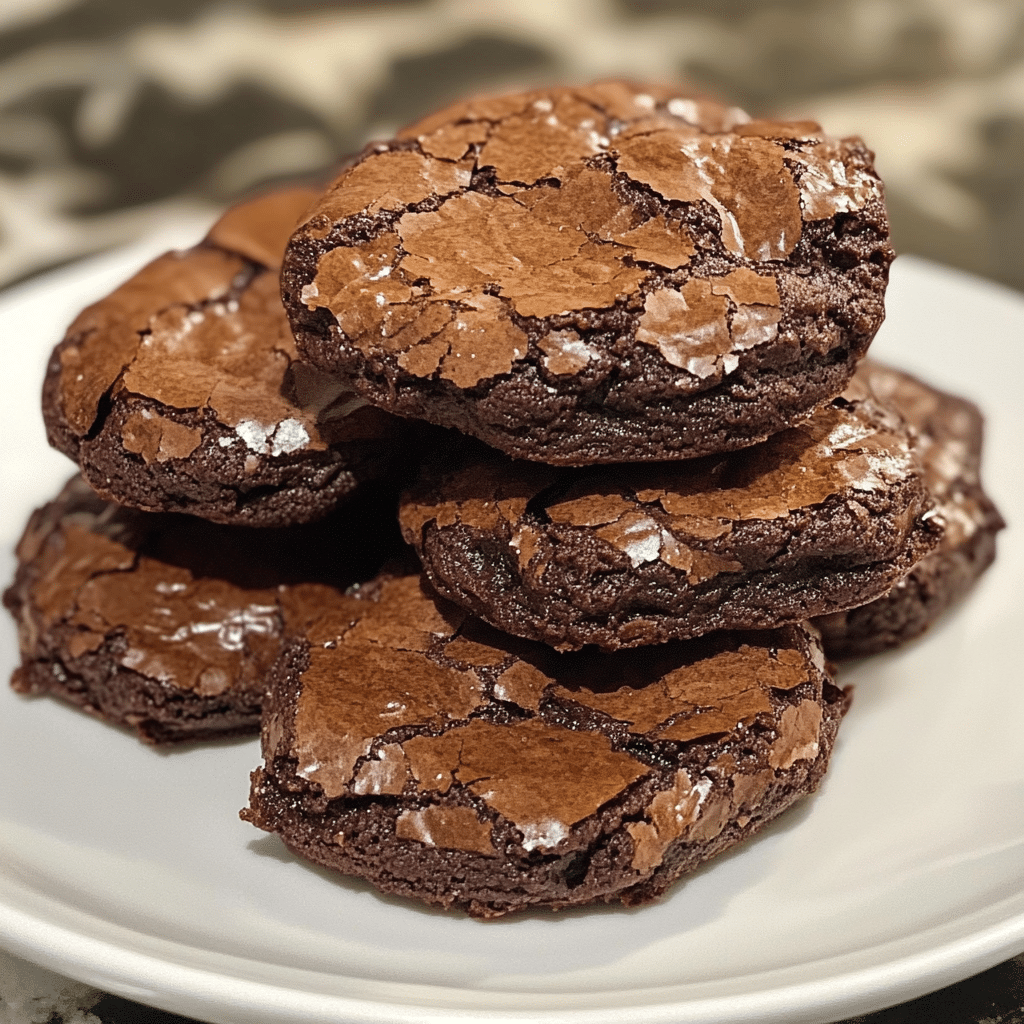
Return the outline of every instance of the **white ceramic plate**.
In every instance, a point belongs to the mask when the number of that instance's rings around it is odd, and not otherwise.
[[[1019,447],[1024,436],[1024,299],[991,285],[910,258],[894,268],[888,320],[873,352],[981,401],[989,417],[986,482],[1009,520],[997,564],[970,599],[925,640],[894,654],[862,663],[842,677],[857,690],[824,787],[756,840],[702,869],[655,907],[534,914],[488,924],[418,908],[304,864],[238,818],[259,753],[256,740],[161,754],[50,699],[26,700],[0,691],[0,943],[21,955],[106,990],[223,1024],[310,1020],[356,1022],[486,1021],[603,1022],[819,1022],[877,1009],[966,977],[1024,949],[1024,682],[1019,651],[1024,630],[1024,546],[1017,526],[1023,506]],[[134,270],[151,245],[82,265],[11,293],[0,303],[3,575],[11,573],[10,550],[32,506],[51,497],[72,467],[45,447],[36,398],[46,354],[73,312]],[[5,616],[0,626],[0,675],[16,662],[14,630]]]

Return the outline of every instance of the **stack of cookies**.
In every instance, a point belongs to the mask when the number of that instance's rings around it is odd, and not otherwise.
[[[284,638],[320,606],[323,586],[331,593],[369,577],[400,543],[390,494],[381,487],[405,457],[403,422],[369,406],[337,381],[300,362],[278,295],[278,270],[290,230],[315,193],[290,188],[228,212],[195,248],[161,256],[76,319],[50,359],[43,389],[43,413],[50,443],[77,462],[81,471],[52,503],[34,513],[18,547],[18,574],[3,599],[18,621],[22,663],[11,682],[22,693],[52,692],[155,743],[223,737],[258,730],[267,674],[280,654]]]
[[[752,120],[740,110],[668,88],[609,82],[461,102],[364,151],[323,194],[289,189],[230,211],[195,249],[162,257],[74,323],[50,363],[44,402],[51,442],[77,460],[83,475],[33,518],[19,549],[20,569],[5,599],[21,624],[23,661],[15,688],[58,693],[157,742],[240,731],[262,714],[263,757],[244,816],[311,860],[369,880],[380,889],[489,917],[532,906],[649,902],[695,865],[754,833],[821,781],[848,698],[832,681],[828,659],[872,653],[920,634],[991,562],[1001,518],[979,486],[981,419],[976,407],[863,357],[881,321],[891,249],[880,181],[860,140],[830,138],[815,124]]]

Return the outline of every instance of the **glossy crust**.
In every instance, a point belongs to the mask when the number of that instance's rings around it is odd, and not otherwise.
[[[287,632],[301,628],[329,595],[376,572],[384,558],[400,547],[390,499],[367,497],[316,525],[276,530],[232,529],[182,515],[144,513],[101,500],[80,477],[74,477],[54,501],[33,513],[19,544],[17,576],[2,598],[18,625],[22,661],[11,682],[21,694],[54,694],[101,718],[132,729],[145,742],[163,744],[256,732],[268,673],[280,653]]]
[[[981,486],[980,471],[984,417],[972,402],[938,390],[904,372],[870,360],[862,367],[875,391],[902,414],[917,432],[927,485],[934,498],[936,515],[946,524],[940,546],[920,561],[888,594],[869,604],[817,620],[829,657],[837,659],[865,656],[901,645],[925,632],[946,610],[964,596],[996,557],[996,535],[1006,523]]]
[[[657,898],[678,876],[753,833],[820,782],[847,698],[829,682],[814,629],[798,626],[753,634],[728,634],[636,652],[563,655],[498,633],[421,590],[418,577],[397,577],[363,589],[364,597],[330,610],[290,647],[276,668],[262,729],[265,765],[253,774],[250,804],[241,817],[280,835],[293,851],[322,865],[366,879],[383,891],[488,918],[533,907],[561,907],[618,900],[631,906]]]
[[[869,152],[858,139],[833,140],[812,123],[752,122],[740,111],[662,88],[609,82],[460,103],[367,150],[314,206],[288,246],[281,278],[284,300],[299,347],[310,361],[327,371],[345,373],[366,398],[389,411],[457,428],[515,457],[563,465],[681,459],[748,446],[793,423],[842,391],[881,322],[891,248],[881,188]]]
[[[44,385],[43,411],[50,443],[78,463],[85,478],[104,497],[142,510],[185,512],[223,523],[273,527],[311,521],[327,513],[365,481],[383,477],[398,451],[401,422],[369,406],[346,386],[301,362],[279,301],[277,277],[281,254],[293,225],[316,193],[303,187],[273,193],[228,211],[195,249],[160,256],[103,300],[81,312],[51,356]]]
[[[438,454],[402,498],[400,515],[405,538],[420,554],[426,574],[439,593],[503,630],[572,651],[590,643],[609,650],[660,643],[723,629],[757,629],[850,608],[885,593],[938,543],[942,525],[929,514],[930,500],[906,424],[875,399],[860,373],[845,394],[806,422],[745,451],[679,464],[558,469],[510,460],[476,445]]]

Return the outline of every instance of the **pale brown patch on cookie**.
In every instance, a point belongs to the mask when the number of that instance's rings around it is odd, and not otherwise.
[[[418,842],[428,846],[479,853],[485,856],[496,856],[489,823],[480,820],[475,811],[467,807],[445,807],[431,805],[421,809],[403,811],[396,820],[395,833],[398,838]]]
[[[424,792],[456,780],[522,831],[526,849],[550,849],[566,838],[572,825],[594,813],[601,805],[651,770],[626,754],[613,751],[608,740],[599,733],[569,730],[533,718],[505,726],[477,720],[436,737],[416,737],[402,745]],[[580,768],[575,785],[566,786],[560,774],[551,772],[552,763]],[[438,765],[452,766],[447,775]]]
[[[122,430],[122,440],[125,450],[142,456],[146,463],[165,462],[169,460],[186,458],[198,448],[202,439],[202,433],[199,429],[189,428],[170,419],[145,410],[129,413]]]

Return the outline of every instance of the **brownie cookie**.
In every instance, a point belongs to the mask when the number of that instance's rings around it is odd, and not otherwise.
[[[866,378],[858,374],[846,392],[800,426],[785,430],[752,448],[684,463],[628,465],[572,469],[517,462],[474,442],[455,458],[437,457],[400,501],[400,517],[405,537],[421,556],[426,574],[439,593],[505,631],[571,650],[590,643],[608,649],[654,644],[723,629],[763,629],[861,604],[883,594],[938,542],[941,526],[928,515],[929,499],[907,426],[869,393]]]
[[[117,506],[98,497],[80,477],[72,478],[56,500],[34,513],[17,548],[20,567],[3,601],[18,623],[22,662],[11,682],[19,693],[54,693],[100,717],[136,730],[142,740],[159,744],[256,732],[267,673],[281,652],[285,632],[298,631],[337,590],[373,576],[390,552],[403,549],[384,499],[364,497],[317,524],[283,529],[229,528],[182,515],[145,513]]]
[[[807,624],[748,634],[722,634],[637,652],[564,654],[501,634],[424,591],[417,576],[396,576],[340,600],[291,645],[275,669],[262,729],[265,766],[254,771],[247,820],[280,836],[297,855],[368,880],[381,890],[488,917],[537,906],[560,907],[617,899],[631,906],[657,898],[678,876],[753,833],[820,782],[846,701],[827,676],[817,633]]]
[[[106,298],[80,313],[51,357],[44,388],[43,409],[50,443],[76,461],[86,479],[103,497],[144,510],[189,512],[218,522],[270,526],[309,521],[325,514],[364,480],[381,477],[394,455],[399,421],[370,406],[341,383],[300,362],[279,298],[278,268],[290,230],[316,193],[293,187],[229,210],[197,248],[162,255]]]
[[[792,424],[841,392],[883,319],[883,296],[892,254],[880,183],[860,139],[831,139],[813,122],[752,121],[741,111],[664,88],[606,82],[580,88],[556,88],[457,104],[366,150],[310,210],[289,244],[282,272],[283,297],[301,352],[324,371],[345,373],[368,400],[389,411],[456,428],[518,458],[564,465],[683,459],[746,447]]]
[[[873,390],[889,405],[898,410],[917,431],[927,485],[934,498],[936,515],[946,526],[939,548],[924,558],[885,596],[864,606],[817,619],[829,657],[837,658],[864,656],[894,647],[921,634],[951,605],[964,595],[995,558],[995,536],[1006,524],[982,488],[980,478],[983,419],[974,403],[940,391],[899,370],[868,360],[861,367]]]

